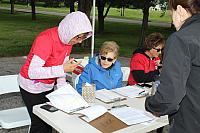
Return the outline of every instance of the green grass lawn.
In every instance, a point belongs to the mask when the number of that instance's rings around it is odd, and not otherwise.
[[[110,8],[108,15],[108,17],[112,17],[119,18],[129,19],[142,20],[143,16],[142,10],[140,9],[131,9],[125,8],[124,12],[124,16],[121,16],[121,13],[119,8]],[[162,11],[150,11],[149,18],[150,21],[168,22],[171,22],[171,17],[170,19],[169,11],[166,11],[166,14],[162,17],[160,17],[162,13]],[[42,7],[42,3],[36,1],[36,10],[39,11],[49,11],[54,12],[67,13],[69,12],[69,8],[63,7],[58,8],[54,8]],[[31,10],[31,6],[16,4],[15,4],[14,8],[27,9]],[[5,1],[1,3],[0,6],[5,7],[10,7],[9,1],[5,0],[2,0]],[[97,8],[96,10],[96,17],[97,15]],[[104,10],[105,12],[107,8],[105,8]],[[75,7],[76,9],[76,6]]]
[[[58,16],[48,15],[37,14],[37,20],[32,22],[31,18],[31,14],[29,13],[15,12],[15,14],[10,14],[10,12],[5,10],[0,10],[1,17],[0,18],[0,30],[1,28],[0,37],[0,57],[7,56],[18,56],[27,55],[34,39],[37,35],[38,34],[45,29],[58,25],[58,24],[63,17]],[[105,25],[105,33],[101,35],[96,33],[95,36],[95,51],[99,51],[98,50],[101,44],[105,41],[109,40],[113,40],[117,42],[120,46],[120,55],[129,57],[131,56],[133,51],[137,46],[141,26],[139,25],[122,23],[106,22]],[[161,32],[166,38],[173,32],[169,29],[171,28],[156,27],[150,26],[149,29],[148,33],[157,32]],[[90,48],[74,47],[72,52],[75,53],[83,52],[86,53],[90,53]]]

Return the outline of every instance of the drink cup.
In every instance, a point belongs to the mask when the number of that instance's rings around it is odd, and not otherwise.
[[[89,84],[83,83],[82,88],[82,96],[86,102],[90,103],[94,103],[95,101],[95,94],[96,88],[95,84]]]

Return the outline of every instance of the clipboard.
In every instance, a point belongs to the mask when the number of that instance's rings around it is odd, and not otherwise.
[[[108,100],[108,101],[103,99],[97,98],[95,98],[102,102],[108,104],[118,102],[125,100],[127,100],[127,98],[125,97],[123,98],[118,98],[110,100]]]
[[[126,97],[115,92],[110,90],[104,89],[100,89],[102,90],[97,90],[95,94],[96,95],[96,99],[97,99],[107,104],[117,102],[124,100],[126,100]]]
[[[128,125],[123,122],[108,112],[105,113],[101,116],[90,122],[87,122],[91,125],[97,129],[104,133],[109,133],[119,130],[123,128],[128,127]],[[85,121],[85,120],[81,118],[85,116],[80,116],[81,119]]]

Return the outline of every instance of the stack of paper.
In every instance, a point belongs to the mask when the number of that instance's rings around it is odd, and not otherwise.
[[[97,90],[95,93],[96,98],[106,103],[109,103],[114,102],[118,100],[121,101],[119,100],[123,100],[127,98],[123,96],[116,93],[111,90],[103,89],[100,90]]]
[[[148,94],[148,91],[147,91],[143,88],[137,85],[132,85],[134,86],[127,86],[119,88],[118,88],[111,90],[122,95],[130,98],[139,97],[146,96],[144,95]]]
[[[145,111],[140,110],[129,107],[127,107],[123,106],[125,107],[111,109],[109,112],[120,120],[127,124],[127,125],[131,125],[140,123],[150,121],[155,119],[155,117],[151,114]]]
[[[65,112],[69,113],[73,111],[76,111],[76,109],[88,107],[89,105],[70,84],[68,84],[64,86],[60,88],[59,88],[51,93],[45,96],[48,98],[52,105],[59,109],[64,111]]]
[[[50,100],[51,105],[52,105],[57,108],[67,113],[78,113],[84,115],[85,115],[85,120],[89,122],[95,119],[104,114],[108,110],[103,106],[99,105],[89,106],[89,105],[75,89],[69,84],[68,84],[64,86],[60,88],[59,88],[51,93],[45,96]]]
[[[86,116],[81,118],[83,119],[88,122],[89,122],[99,117],[108,111],[107,110],[104,106],[99,105],[95,105],[90,107],[89,107],[85,109],[75,112],[73,113],[77,113],[85,115]]]

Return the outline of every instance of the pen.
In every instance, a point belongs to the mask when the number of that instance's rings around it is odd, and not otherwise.
[[[140,92],[139,91],[139,95],[143,93],[144,92],[146,91],[144,90]]]
[[[78,61],[74,59],[73,61],[77,63]]]
[[[129,107],[125,104],[121,105],[115,106],[110,107],[113,109],[114,108],[118,108],[127,107]]]
[[[78,111],[82,110],[86,108],[87,107],[83,106],[75,109],[73,109],[69,112],[70,114],[75,112]]]
[[[74,59],[75,60],[73,60],[76,64],[78,61]],[[84,68],[84,66],[80,64],[79,65]]]

